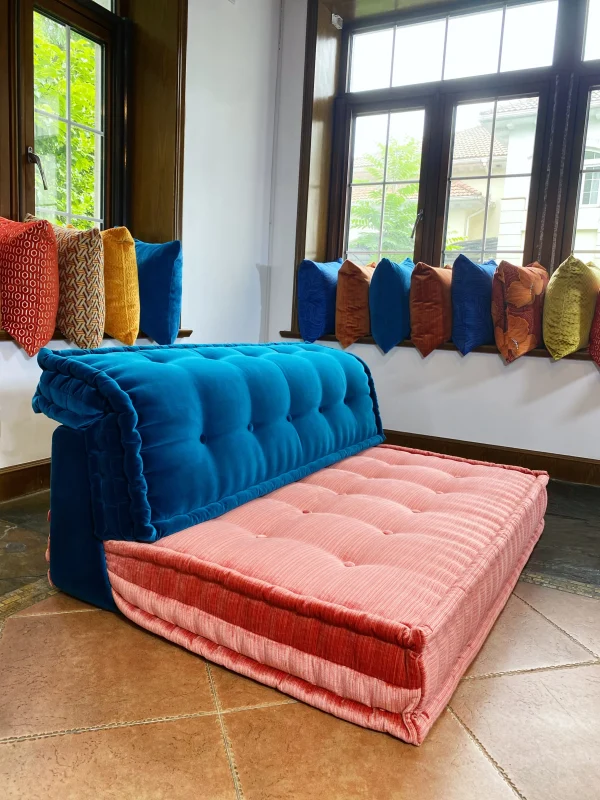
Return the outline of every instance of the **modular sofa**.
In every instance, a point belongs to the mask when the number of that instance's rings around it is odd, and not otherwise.
[[[493,626],[543,528],[548,475],[385,445],[373,381],[366,365],[353,355],[317,345],[280,343],[267,345],[181,345],[40,353],[41,377],[33,408],[61,423],[54,434],[52,455],[50,571],[52,583],[75,597],[121,613],[141,626],[215,662],[356,724],[391,734],[413,744],[421,743]]]

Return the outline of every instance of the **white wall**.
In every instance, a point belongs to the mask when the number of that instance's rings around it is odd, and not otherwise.
[[[261,294],[261,283],[267,280],[268,271],[260,268],[268,263],[272,160],[278,49],[280,0],[189,0],[184,179],[183,230],[184,266],[183,325],[194,329],[194,342],[259,341],[264,305],[268,306],[268,294]]]
[[[600,370],[590,361],[565,361],[553,363],[548,359],[525,357],[506,367],[498,355],[472,354],[464,358],[456,352],[436,351],[424,361],[415,349],[397,348],[385,357],[375,346],[361,345],[350,348],[370,365],[377,388],[384,426],[393,430],[600,459]],[[302,22],[307,0],[285,0],[278,141],[274,206],[273,265],[271,286],[270,337],[277,340],[280,330],[289,329],[292,299],[295,226],[297,199],[305,31]]]

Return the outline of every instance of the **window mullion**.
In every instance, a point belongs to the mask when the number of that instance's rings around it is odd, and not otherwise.
[[[378,262],[379,260],[379,255],[382,249],[383,236],[385,212],[386,185],[388,166],[389,143],[391,119],[391,112],[388,112],[386,142],[383,179],[382,194],[379,237],[378,252]]]
[[[482,234],[481,259],[481,263],[483,263],[485,253],[488,222],[489,204],[494,148],[495,134],[498,102],[497,98],[494,102],[494,108],[491,132],[490,155],[488,166],[488,173],[486,189],[486,195],[484,207],[484,222]]]

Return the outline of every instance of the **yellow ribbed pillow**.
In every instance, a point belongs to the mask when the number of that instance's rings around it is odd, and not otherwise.
[[[546,292],[543,314],[543,334],[545,346],[554,359],[559,359],[588,345],[590,331],[594,315],[596,300],[600,287],[600,268],[591,262],[586,264],[572,255],[561,264],[551,277]]]
[[[106,312],[105,331],[109,336],[129,345],[134,344],[139,333],[140,307],[137,265],[134,240],[126,227],[119,227],[102,231],[104,250],[104,277],[106,301]]]

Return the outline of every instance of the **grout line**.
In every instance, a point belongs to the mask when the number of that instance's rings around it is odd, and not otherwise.
[[[518,788],[505,770],[492,756],[476,736],[460,718],[452,708],[448,704],[447,709],[456,722],[460,725],[483,755],[485,756],[514,793],[520,800],[528,800]]]
[[[210,664],[205,661],[205,666],[217,716],[221,731],[224,747],[230,770],[233,784],[237,800],[244,800],[244,796],[238,771],[234,756],[232,747],[226,727],[223,712],[216,688]]]
[[[293,704],[297,704],[299,702],[291,698],[283,701],[279,701],[267,702],[259,704],[228,709],[225,709],[220,712],[224,715],[234,713],[246,711],[256,710]]]
[[[537,667],[501,672],[489,673],[478,675],[467,676],[462,678],[461,682],[471,681],[484,679],[526,674],[537,673],[582,667],[596,665],[600,664],[600,659],[595,659],[582,662],[571,663],[559,665],[553,665],[542,667]]]
[[[44,617],[48,617],[60,615],[100,612],[104,612],[104,609],[98,608],[91,608],[87,609],[76,609],[51,612],[44,612],[28,614],[22,612],[28,609],[24,609],[20,612],[17,612],[8,618],[26,618],[37,617],[35,618]]]
[[[515,596],[531,609],[538,614],[545,620],[570,639],[570,640],[584,649],[596,659],[600,658],[600,654],[596,653],[586,646],[548,617],[536,608],[530,603],[516,594]]]
[[[280,702],[266,703],[254,706],[243,706],[225,710],[203,711],[176,715],[102,724],[90,726],[27,734],[19,736],[0,737],[0,745],[15,743],[82,733],[116,729],[126,727],[173,722],[181,720],[203,717],[214,717],[226,714],[294,703],[294,700]]]

